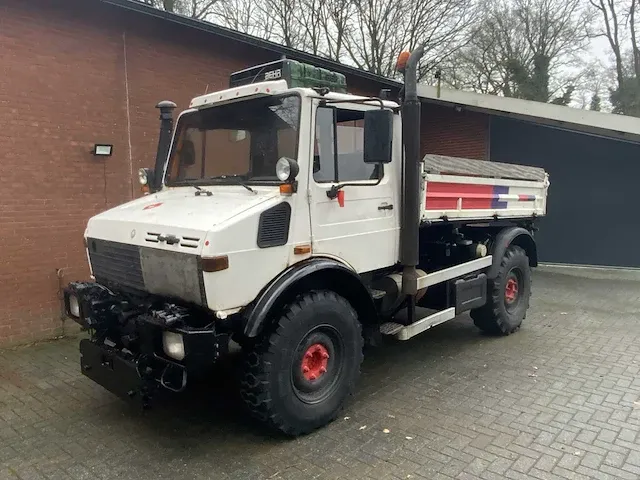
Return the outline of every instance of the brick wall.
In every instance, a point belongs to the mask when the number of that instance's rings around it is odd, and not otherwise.
[[[481,160],[487,160],[489,148],[489,115],[463,110],[459,112],[453,108],[434,104],[428,104],[423,102],[421,108],[421,149],[423,154],[429,153]]]
[[[59,285],[88,275],[82,240],[82,236],[88,217],[138,195],[131,175],[141,166],[153,166],[159,121],[154,106],[161,99],[173,99],[183,109],[194,94],[226,87],[229,73],[252,64],[275,59],[275,55],[187,29],[136,14],[119,11],[98,2],[67,0],[64,8],[52,6],[52,2],[8,0],[0,7],[0,53],[2,73],[0,77],[0,178],[0,345],[53,336],[61,332]],[[113,157],[100,159],[91,155],[90,150],[95,142],[113,143]]]
[[[58,335],[71,325],[61,320],[60,286],[89,275],[81,239],[87,221],[92,215],[137,196],[136,172],[140,166],[153,166],[159,125],[154,105],[160,100],[171,99],[184,109],[193,95],[226,87],[230,72],[279,58],[278,54],[93,1],[4,0],[0,8],[0,185],[0,346]],[[482,148],[475,148],[454,131],[434,121],[434,115],[427,115],[429,126],[424,140],[429,149],[444,153],[462,151],[481,159]],[[380,86],[360,78],[347,79],[353,93],[376,95]],[[113,156],[105,159],[95,157],[89,152],[94,143],[113,143]],[[441,112],[445,122],[450,112]]]

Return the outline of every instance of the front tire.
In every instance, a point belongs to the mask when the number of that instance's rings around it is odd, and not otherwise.
[[[474,323],[479,329],[487,333],[497,335],[508,335],[517,331],[520,327],[528,309],[531,292],[531,271],[527,254],[521,247],[512,244],[506,251],[495,279],[489,281],[487,303],[482,307],[471,312]]]
[[[362,359],[363,340],[357,315],[347,300],[331,291],[320,291],[303,295],[285,309],[283,314],[271,330],[246,354],[241,390],[242,396],[252,414],[270,427],[292,436],[308,433],[334,420],[352,391],[359,376]]]

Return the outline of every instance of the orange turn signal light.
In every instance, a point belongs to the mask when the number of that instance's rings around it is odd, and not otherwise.
[[[141,186],[141,192],[144,196],[145,195],[149,193],[150,193],[150,189],[148,184],[146,184]]]
[[[215,272],[225,270],[229,268],[229,260],[227,254],[222,256],[210,257],[201,257],[201,263],[203,272]]]
[[[294,247],[294,254],[297,255],[309,254],[312,250],[311,245],[307,244],[303,245],[299,245]]]
[[[396,66],[396,70],[400,72],[404,72],[407,63],[410,56],[410,52],[406,51],[402,51],[404,52],[401,52],[397,59]]]
[[[291,195],[295,192],[294,191],[293,185],[289,183],[284,183],[286,184],[281,184],[279,188],[280,190],[280,194],[283,195]]]

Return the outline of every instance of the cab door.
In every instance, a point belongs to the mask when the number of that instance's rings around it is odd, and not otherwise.
[[[364,159],[364,111],[375,107],[363,105],[348,105],[339,103],[334,106],[315,105],[314,113],[313,166],[310,170],[309,194],[313,255],[338,257],[360,273],[367,272],[395,264],[398,260],[400,206],[399,201],[398,170],[398,149],[394,144],[394,162],[387,164],[365,164]],[[340,193],[335,199],[328,196],[333,186],[341,186]],[[399,131],[399,116],[394,114],[394,131]]]

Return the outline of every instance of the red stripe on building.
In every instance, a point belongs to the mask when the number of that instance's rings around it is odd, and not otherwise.
[[[462,209],[488,209],[492,208],[492,202],[495,196],[493,192],[494,187],[490,185],[483,185],[452,183],[428,182],[426,188],[426,210],[449,210],[458,208],[458,199],[462,197]]]

